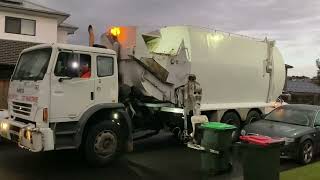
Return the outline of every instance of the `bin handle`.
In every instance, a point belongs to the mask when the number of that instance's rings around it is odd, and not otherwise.
[[[221,153],[220,151],[212,149],[207,149],[199,145],[195,144],[188,143],[187,147],[188,146],[190,148],[201,151],[205,151],[218,155],[222,154]]]

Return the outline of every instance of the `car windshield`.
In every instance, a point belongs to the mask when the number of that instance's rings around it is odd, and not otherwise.
[[[47,67],[51,56],[52,50],[52,48],[46,48],[44,49],[40,49],[27,52],[26,52],[21,55],[14,74],[12,78],[14,80],[34,80],[34,81],[38,80],[42,80],[47,70]]]
[[[302,109],[301,109],[294,107],[287,106],[283,106],[276,109],[269,114],[264,118],[267,120],[276,121],[290,124],[294,124],[304,126],[310,126],[315,116],[316,112],[312,110]]]

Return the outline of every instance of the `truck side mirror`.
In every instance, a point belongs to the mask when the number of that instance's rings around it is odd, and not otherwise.
[[[77,69],[70,67],[69,67],[65,69],[63,74],[64,74],[65,77],[58,78],[60,79],[57,81],[62,82],[65,80],[70,80],[74,78],[79,77],[79,71],[78,67]]]
[[[62,77],[57,80],[60,82],[60,83],[64,81],[65,80],[71,80],[73,78],[71,77]]]

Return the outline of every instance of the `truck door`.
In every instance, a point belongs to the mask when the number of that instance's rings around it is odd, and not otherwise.
[[[80,116],[90,105],[94,103],[94,97],[93,99],[94,89],[94,79],[91,72],[92,62],[92,56],[89,54],[77,52],[59,52],[55,66],[51,78],[51,94],[50,117],[51,119],[64,120],[72,120]]]
[[[115,57],[111,56],[103,55],[98,55],[96,58],[97,76],[95,84],[95,102],[96,104],[103,103],[117,103],[118,101],[118,76],[117,65]]]

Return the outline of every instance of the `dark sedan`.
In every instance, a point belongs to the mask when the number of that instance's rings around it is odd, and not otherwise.
[[[270,113],[265,116],[262,120],[259,120],[244,127],[241,133],[243,135],[252,135],[250,134],[262,135],[271,137],[284,138],[285,144],[281,149],[281,158],[290,158],[295,159],[304,164],[310,163],[313,159],[315,154],[320,152],[320,106],[304,105],[285,105],[275,109]]]

